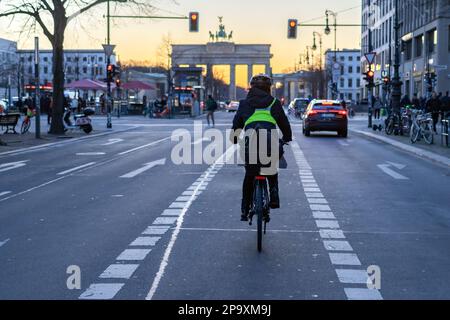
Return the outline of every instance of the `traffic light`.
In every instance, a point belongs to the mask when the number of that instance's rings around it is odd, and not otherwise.
[[[107,65],[107,80],[110,82],[112,82],[115,75],[116,69],[115,71],[115,66],[116,65],[111,64]]]
[[[298,20],[294,19],[289,19],[288,22],[288,39],[296,39],[297,37],[297,30]]]
[[[374,71],[370,70],[369,70],[363,74],[365,75],[364,80],[370,85],[372,85],[374,82],[374,75],[375,75]]]
[[[199,13],[197,12],[192,12],[190,13],[189,14],[189,23],[190,29],[189,27],[190,32],[199,32]]]

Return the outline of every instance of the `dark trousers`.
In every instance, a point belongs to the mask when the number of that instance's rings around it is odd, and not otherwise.
[[[209,126],[210,124],[210,117],[211,119],[214,127],[215,125],[214,111],[208,111],[207,118],[207,122]]]
[[[250,174],[251,173],[246,173],[243,184],[243,193],[242,200],[243,198],[242,205],[242,211],[249,210],[253,200],[254,183],[256,175]],[[278,188],[278,174],[276,175],[266,177],[268,178],[269,186],[269,190],[273,189],[274,187]]]
[[[381,109],[375,109],[374,112],[374,118],[376,119],[380,119],[381,113]]]
[[[432,113],[433,126],[433,130],[436,132],[437,130],[437,126],[436,128],[439,118],[439,113]]]

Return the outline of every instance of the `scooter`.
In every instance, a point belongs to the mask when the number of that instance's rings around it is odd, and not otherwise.
[[[83,130],[86,134],[90,134],[93,130],[92,121],[89,117],[95,114],[95,110],[91,108],[87,108],[83,110],[83,113],[74,115],[75,124],[74,125],[70,119],[70,118],[72,111],[68,108],[64,117],[64,121],[67,127],[66,130],[72,129],[70,130],[78,129]]]

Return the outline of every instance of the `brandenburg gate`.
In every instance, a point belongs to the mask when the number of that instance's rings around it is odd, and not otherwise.
[[[236,100],[236,65],[246,65],[248,72],[248,83],[250,82],[254,65],[264,65],[266,74],[271,74],[270,60],[273,56],[270,51],[272,45],[268,44],[235,44],[232,40],[232,32],[228,35],[222,22],[222,17],[219,17],[220,24],[219,29],[216,34],[210,33],[210,41],[205,45],[172,45],[172,66],[177,67],[185,65],[190,67],[201,66],[206,66],[206,73],[207,83],[211,83],[209,80],[213,78],[213,66],[218,65],[225,65],[230,67],[230,100]]]

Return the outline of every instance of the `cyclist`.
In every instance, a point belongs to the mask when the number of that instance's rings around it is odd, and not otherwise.
[[[272,80],[269,75],[259,74],[252,78],[250,84],[251,88],[246,99],[241,101],[237,112],[233,121],[233,136],[231,137],[234,143],[237,144],[239,134],[242,129],[246,130],[259,128],[266,129],[270,134],[270,130],[274,130],[279,127],[283,135],[282,142],[287,143],[292,141],[292,132],[290,124],[280,101],[271,95]],[[245,164],[246,173],[243,185],[243,190],[241,210],[241,221],[248,221],[248,217],[253,197],[253,189],[255,176],[260,175],[261,165]],[[267,177],[269,182],[270,200],[269,206],[273,209],[279,209],[280,205],[278,183],[278,173]]]

